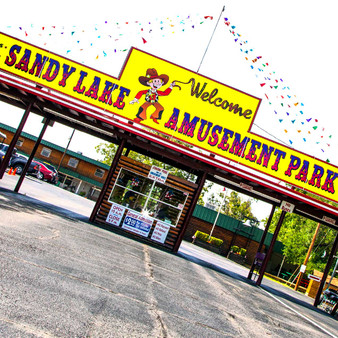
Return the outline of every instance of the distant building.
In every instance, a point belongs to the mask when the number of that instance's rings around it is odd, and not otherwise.
[[[52,164],[55,168],[59,168],[59,181],[58,185],[63,188],[93,200],[97,199],[100,191],[107,176],[109,166],[85,156],[80,152],[71,151],[50,142],[42,140],[37,150],[35,157],[38,160]],[[22,132],[16,145],[18,152],[29,156],[37,139],[38,138],[26,132]],[[8,145],[11,141],[16,129],[4,124],[0,123],[0,132],[7,135],[5,142]]]

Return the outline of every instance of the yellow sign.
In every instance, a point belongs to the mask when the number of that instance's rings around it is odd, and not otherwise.
[[[71,97],[103,109],[107,113],[120,116],[168,135],[276,178],[334,201],[338,201],[338,179],[338,168],[330,164],[261,137],[249,132],[260,103],[260,99],[176,65],[136,49],[132,49],[119,78],[113,77],[6,35],[0,33],[0,69]]]

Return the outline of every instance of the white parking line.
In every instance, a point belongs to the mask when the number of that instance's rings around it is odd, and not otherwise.
[[[282,301],[272,294],[265,290],[261,287],[258,288],[263,291],[271,297],[293,312],[299,316],[312,324],[327,334],[331,336],[331,337],[338,338],[338,336],[335,335],[330,332],[312,320],[294,309]]]

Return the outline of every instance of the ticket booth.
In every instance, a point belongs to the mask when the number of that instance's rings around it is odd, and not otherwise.
[[[102,202],[95,217],[94,222],[113,226],[120,231],[128,233],[171,250],[173,250],[175,244],[182,230],[182,226],[194,193],[198,185],[170,174],[164,169],[154,166],[150,166],[136,161],[122,155],[119,161],[111,181],[106,191]]]

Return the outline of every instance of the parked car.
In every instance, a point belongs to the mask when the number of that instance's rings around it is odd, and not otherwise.
[[[0,164],[1,164],[4,157],[6,153],[9,146],[7,144],[1,143],[0,146]],[[11,155],[16,154],[17,150],[18,149],[14,148],[12,153],[13,154]]]
[[[28,160],[29,159],[25,156],[16,154],[13,154],[10,160],[9,167],[14,169],[13,170],[17,169],[16,170],[16,174],[21,175],[26,164]],[[34,161],[32,161],[27,171],[27,174],[30,175],[37,177],[39,173],[40,169],[40,165]]]
[[[8,167],[13,168],[13,170],[16,169],[16,173],[20,176],[22,172],[28,160],[29,159],[25,156],[17,154],[17,150],[18,149],[14,148],[9,163]],[[32,161],[28,169],[27,174],[34,176],[38,176],[40,170],[40,166],[37,162],[33,161]],[[1,144],[0,145],[0,165],[9,147],[9,145],[3,143]]]
[[[34,161],[40,165],[40,171],[37,177],[38,179],[46,181],[50,183],[56,184],[58,181],[58,174],[56,170],[52,165],[48,164],[49,163]]]

